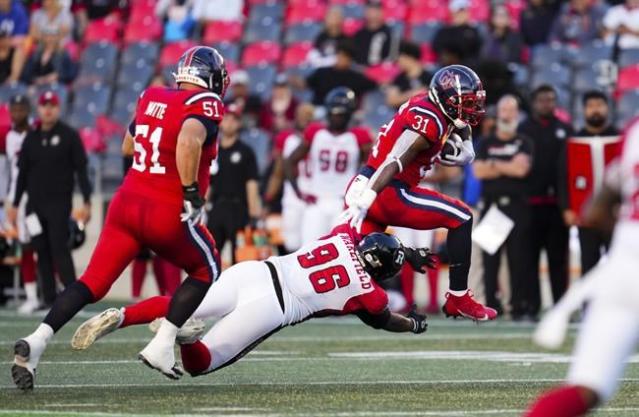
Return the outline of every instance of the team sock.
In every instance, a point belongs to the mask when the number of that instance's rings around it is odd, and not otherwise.
[[[212,356],[207,346],[202,341],[196,341],[195,343],[189,344],[184,344],[180,345],[182,363],[185,370],[192,376],[197,376],[208,370],[212,362]]]
[[[456,229],[451,229],[448,231],[447,244],[447,248],[450,262],[449,269],[450,290],[455,291],[465,291],[467,288],[471,257],[472,243],[471,239],[472,227],[472,219],[467,221]]]
[[[56,332],[70,320],[86,305],[93,302],[93,295],[88,287],[80,281],[74,281],[71,285],[67,286],[63,292],[57,297],[51,309],[42,322],[48,324],[55,334]]]
[[[525,415],[525,417],[577,417],[585,414],[589,408],[579,389],[574,386],[564,386],[553,390],[546,393],[536,401]]]
[[[178,328],[182,326],[195,311],[205,296],[211,283],[202,281],[191,277],[187,277],[180,287],[176,291],[171,300],[168,313],[166,315],[166,319]]]
[[[167,315],[171,298],[167,296],[156,296],[126,307],[122,310],[124,318],[119,327],[121,328],[129,326],[149,323],[153,321],[154,319],[164,317]]]

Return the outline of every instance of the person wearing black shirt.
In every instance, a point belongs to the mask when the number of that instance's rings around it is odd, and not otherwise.
[[[257,220],[261,214],[261,204],[259,193],[257,161],[251,148],[239,140],[239,133],[241,126],[241,112],[239,106],[229,105],[220,127],[221,134],[217,159],[211,169],[211,181],[208,198],[211,206],[208,216],[208,227],[215,239],[218,247],[222,250],[226,242],[230,240],[232,247],[232,258],[235,263],[236,236],[237,232],[249,224],[249,220]]]
[[[0,84],[4,83],[11,78],[14,72],[14,65],[15,47],[13,46],[10,32],[0,27]]]
[[[333,65],[336,59],[337,45],[349,39],[343,32],[343,24],[344,20],[341,7],[337,6],[332,6],[327,12],[324,22],[324,29],[317,37],[314,41],[314,48],[309,57],[310,62],[316,67],[321,67]]]
[[[84,205],[81,211],[81,220],[85,222],[90,219],[90,206],[91,188],[87,173],[87,156],[81,140],[77,132],[71,127],[59,120],[60,110],[58,95],[48,90],[40,96],[38,109],[40,125],[27,133],[20,151],[18,163],[19,171],[14,199],[6,214],[11,224],[16,225],[17,208],[24,192],[28,192],[27,219],[34,213],[41,228],[39,235],[32,232],[32,244],[38,256],[37,262],[43,297],[45,304],[53,304],[56,294],[55,271],[65,287],[75,281],[76,275],[69,244],[70,224],[73,191],[76,177],[84,200]]]
[[[565,147],[560,159],[562,176],[559,184],[560,200],[563,210],[564,220],[568,226],[578,226],[581,255],[581,271],[583,275],[592,269],[600,260],[602,250],[607,251],[610,244],[610,237],[606,236],[595,229],[579,226],[577,214],[568,208],[567,155]],[[593,90],[585,93],[582,98],[585,126],[576,133],[576,137],[604,137],[617,136],[620,132],[609,122],[609,105],[607,96],[599,91]]]
[[[432,78],[432,74],[424,69],[421,63],[421,51],[419,46],[411,42],[406,41],[402,41],[399,48],[398,65],[402,72],[396,76],[386,93],[386,102],[391,107],[397,108],[414,96],[414,95],[426,92]]]
[[[514,226],[502,247],[493,255],[483,251],[484,279],[487,306],[494,308],[501,314],[503,309],[496,296],[498,287],[497,281],[501,258],[501,250],[505,246],[510,276],[512,316],[517,319],[529,314],[530,293],[533,276],[528,260],[530,251],[527,246],[530,236],[530,208],[527,200],[528,196],[526,182],[526,178],[530,170],[532,157],[532,144],[530,139],[516,132],[519,119],[518,100],[513,96],[509,95],[501,98],[497,105],[497,119],[495,133],[480,142],[473,170],[476,177],[481,180],[482,190],[479,206],[482,218],[493,205],[514,221]]]
[[[377,65],[388,59],[391,53],[392,35],[391,29],[384,23],[384,18],[381,1],[379,0],[369,0],[366,7],[365,14],[365,25],[355,33],[353,40],[357,48],[355,58],[356,62],[363,65],[370,66]]]
[[[313,97],[312,101],[314,105],[323,105],[325,97],[329,91],[337,87],[342,86],[349,88],[355,92],[358,98],[365,93],[375,89],[377,87],[376,83],[368,78],[360,72],[352,68],[354,52],[354,49],[350,42],[344,42],[338,44],[335,64],[331,67],[318,68],[307,78],[306,83],[313,93]]]
[[[520,16],[520,31],[524,42],[527,46],[532,47],[546,43],[552,26],[557,14],[559,1],[546,0],[530,0],[528,6],[522,12]]]
[[[452,17],[452,25],[445,26],[438,30],[433,40],[433,49],[437,54],[442,65],[461,64],[473,64],[478,57],[482,46],[482,41],[479,32],[476,27],[470,24],[470,15],[469,11],[470,3],[468,0],[451,0],[449,7]]]
[[[553,86],[541,85],[534,90],[531,96],[532,108],[532,116],[520,124],[519,132],[531,138],[533,142],[533,152],[536,156],[533,161],[528,183],[530,195],[529,201],[532,209],[531,219],[531,260],[535,277],[534,284],[538,287],[535,291],[535,303],[530,314],[537,315],[541,304],[539,286],[539,266],[541,250],[546,249],[553,300],[557,302],[564,294],[568,285],[568,256],[569,232],[564,222],[558,201],[559,166],[560,154],[565,140],[572,135],[572,127],[561,121],[554,115],[557,96]]]

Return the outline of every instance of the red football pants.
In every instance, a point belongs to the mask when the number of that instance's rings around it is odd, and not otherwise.
[[[115,195],[110,204],[103,229],[88,266],[80,280],[91,290],[95,300],[101,299],[130,262],[134,259],[143,247],[149,248],[159,256],[185,270],[190,277],[207,282],[214,282],[220,271],[219,261],[214,239],[203,225],[194,225],[180,221],[181,204],[169,204],[138,194],[120,190]]]
[[[363,223],[362,230],[363,235],[375,232],[383,232],[389,225],[420,230],[429,230],[440,228],[455,229],[473,218],[468,206],[461,201],[433,190],[418,187],[406,188],[396,184],[390,184],[381,191],[368,211],[366,219]]]

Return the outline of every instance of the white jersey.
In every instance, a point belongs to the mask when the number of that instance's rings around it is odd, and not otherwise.
[[[18,173],[18,158],[25,136],[26,138],[27,131],[20,133],[14,130],[10,130],[7,134],[6,141],[6,152],[10,167],[10,178],[8,198],[11,202],[14,198],[16,189]]]
[[[617,173],[620,180],[618,186],[622,196],[622,203],[619,222],[624,222],[628,221],[632,222],[639,223],[639,118],[630,124],[623,137],[622,148],[622,152],[618,160]]]
[[[285,308],[285,325],[296,323],[315,315],[336,314],[347,314],[359,310],[365,310],[377,315],[385,309],[388,302],[386,294],[371,278],[364,270],[357,257],[354,243],[349,233],[337,231],[336,233],[318,241],[305,245],[297,251],[286,256],[269,258],[277,270],[281,282]]]
[[[364,128],[352,128],[340,134],[334,134],[322,125],[318,124],[308,126],[304,133],[304,139],[310,146],[308,158],[310,178],[309,183],[309,193],[319,198],[342,199],[350,180],[357,174],[360,164],[361,147],[371,141],[370,135]]]
[[[285,158],[289,157],[299,146],[302,142],[301,136],[293,132],[286,135],[283,139],[281,147],[282,157]],[[301,193],[309,193],[309,175],[307,171],[307,162],[305,158],[298,163],[298,170],[297,185]],[[291,184],[287,181],[285,181],[283,195],[283,204],[289,203],[292,201],[297,201],[299,200]]]

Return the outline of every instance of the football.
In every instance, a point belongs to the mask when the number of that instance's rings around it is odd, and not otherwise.
[[[461,147],[457,144],[461,143],[461,138],[456,133],[452,133],[448,138],[444,144],[441,151],[441,157],[449,156],[458,156],[461,152]]]

